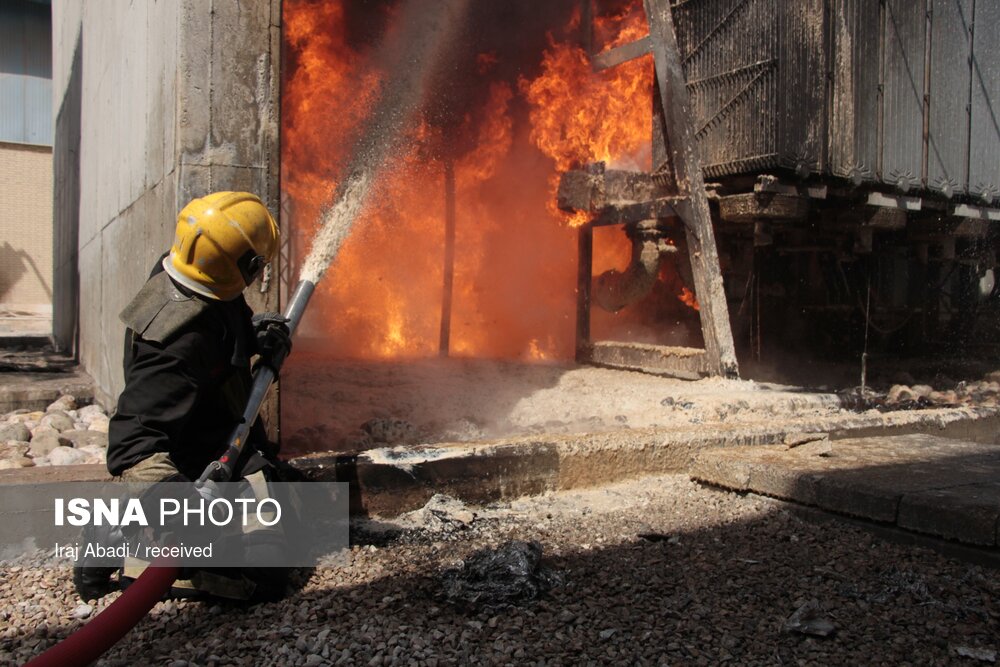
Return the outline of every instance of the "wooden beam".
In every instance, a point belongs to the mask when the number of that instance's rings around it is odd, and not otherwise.
[[[640,39],[614,48],[596,55],[592,57],[592,65],[595,72],[599,72],[619,65],[636,58],[644,56],[650,53],[651,43],[649,35]]]
[[[889,194],[875,191],[869,193],[866,203],[871,206],[877,206],[887,208],[898,209],[908,211],[920,211],[922,208],[922,199],[918,197]]]
[[[593,247],[593,229],[588,223],[578,229],[578,272],[577,297],[576,350],[576,360],[581,363],[585,363],[590,347],[590,321]]]
[[[742,194],[725,196],[720,198],[720,217],[723,221],[732,222],[752,223],[760,220],[779,221],[795,221],[805,219],[808,212],[808,199],[795,195],[746,193]]]
[[[674,207],[682,198],[665,194],[671,192],[656,183],[656,178],[650,173],[619,170],[606,170],[603,163],[594,163],[582,169],[569,171],[562,174],[557,195],[557,204],[560,209],[568,211],[587,211],[595,214],[589,223],[593,226],[634,223],[652,219],[677,217]]]
[[[965,204],[959,204],[954,207],[952,211],[953,216],[971,219],[978,219],[992,221],[1000,221],[1000,209],[977,207]]]
[[[669,153],[681,194],[690,197],[686,204],[675,207],[684,220],[695,283],[695,290],[700,306],[701,323],[709,370],[721,376],[738,377],[738,366],[708,200],[705,189],[697,143],[691,123],[692,112],[671,13],[669,0],[644,0],[650,31],[651,44],[664,119],[665,134],[669,139]]]
[[[454,273],[455,233],[456,216],[455,201],[455,179],[453,162],[451,158],[446,158],[444,168],[445,212],[445,247],[443,273],[442,303],[439,342],[439,355],[443,357],[449,357],[452,311]]]
[[[665,218],[678,217],[676,206],[681,200],[675,197],[668,197],[635,204],[617,205],[610,205],[601,210],[591,221],[591,226],[604,226],[618,224],[626,224]]]
[[[599,212],[609,206],[624,206],[660,200],[677,199],[675,191],[657,184],[658,179],[649,173],[636,171],[606,169],[602,162],[587,165],[584,169],[566,171],[561,175],[557,196],[557,204],[560,209],[571,211],[585,210],[592,212]]]
[[[601,341],[591,344],[586,359],[589,363],[620,369],[635,370],[650,373],[669,375],[683,379],[695,380],[709,373],[706,351],[702,349],[609,341]]]

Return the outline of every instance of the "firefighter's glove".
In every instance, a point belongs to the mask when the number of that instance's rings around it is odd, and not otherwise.
[[[222,542],[220,527],[209,519],[212,501],[225,497],[220,487],[213,481],[202,483],[193,482],[183,474],[177,473],[148,488],[142,495],[142,500],[147,516],[162,518],[165,522],[160,526],[158,520],[143,541],[160,546],[175,546],[180,543],[192,546],[207,546]],[[180,569],[179,579],[189,579],[199,567],[189,565]],[[169,499],[172,508],[180,510],[164,515],[162,511],[163,502]],[[177,508],[173,501],[181,504]]]
[[[208,481],[195,483],[195,490],[201,498],[205,501],[206,505],[210,504],[212,501],[224,497],[217,483],[211,480],[206,480]]]
[[[260,356],[260,362],[269,366],[277,373],[291,350],[292,345],[290,332],[287,325],[288,319],[279,313],[271,312],[264,312],[253,316],[252,321],[256,337],[257,351]]]
[[[221,489],[215,482],[195,483],[182,474],[178,473],[158,483],[154,484],[144,491],[140,499],[147,516],[162,517],[165,523],[155,531],[157,541],[166,543],[175,539],[170,533],[181,533],[187,538],[197,537],[207,541],[213,538],[217,531],[212,523],[199,518],[198,514],[188,515],[182,508],[208,508],[212,501],[224,497]],[[169,501],[169,507],[176,507],[175,502],[180,503],[179,511],[163,514],[164,501]]]

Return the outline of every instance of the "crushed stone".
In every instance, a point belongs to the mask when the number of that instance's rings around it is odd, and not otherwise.
[[[165,664],[180,660],[204,667],[230,665],[334,665],[597,664],[773,665],[782,664],[911,664],[966,665],[989,659],[1000,646],[1000,580],[993,571],[921,548],[885,542],[849,523],[807,523],[775,501],[700,487],[678,474],[469,508],[476,516],[467,529],[449,530],[413,525],[374,535],[355,529],[348,563],[299,574],[297,587],[284,601],[254,606],[180,600],[161,604],[101,660],[98,665]],[[0,664],[21,664],[87,621],[71,618],[78,604],[69,572],[25,563],[0,570]],[[512,541],[540,543],[543,564],[560,574],[563,581],[532,602],[467,611],[440,599],[442,576],[482,550],[495,550]],[[822,637],[784,631],[788,617],[813,599],[837,631]],[[117,594],[93,605],[98,615]]]

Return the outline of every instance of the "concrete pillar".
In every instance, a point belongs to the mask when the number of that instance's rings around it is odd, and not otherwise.
[[[101,401],[112,406],[123,382],[121,367],[123,327],[117,316],[142,284],[156,259],[170,247],[177,211],[190,199],[216,190],[248,190],[259,194],[278,216],[278,112],[280,33],[280,0],[159,0],[126,4],[115,0],[54,0],[55,214],[56,261],[55,312],[56,337],[63,346],[76,350],[85,369],[94,377]],[[254,309],[278,309],[278,286],[273,280],[266,291],[247,290]]]

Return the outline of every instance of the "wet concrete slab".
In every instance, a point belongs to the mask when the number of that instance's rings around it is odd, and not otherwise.
[[[1000,517],[1000,445],[924,433],[831,440],[826,450],[777,444],[701,451],[691,469],[692,478],[709,484],[776,497],[909,530],[976,545],[997,546],[997,522]]]

